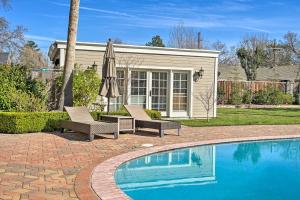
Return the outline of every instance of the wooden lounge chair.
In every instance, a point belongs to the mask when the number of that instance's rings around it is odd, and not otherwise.
[[[125,105],[126,110],[128,111],[131,116],[135,118],[135,127],[138,128],[145,128],[158,129],[160,137],[163,137],[164,135],[164,130],[173,129],[177,129],[178,131],[178,135],[179,135],[181,127],[181,125],[179,122],[160,120],[152,120],[147,114],[141,106],[133,105]]]
[[[101,121],[95,121],[91,115],[86,107],[64,107],[68,114],[70,118],[70,120],[68,120],[62,121],[61,127],[61,131],[63,134],[64,130],[64,129],[68,129],[79,132],[88,134],[89,135],[89,139],[91,142],[94,138],[94,135],[100,134],[113,133],[114,135],[114,139],[117,139],[119,135],[118,128],[118,123],[113,123]]]

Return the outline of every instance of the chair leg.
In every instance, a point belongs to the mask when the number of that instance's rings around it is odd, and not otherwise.
[[[61,128],[61,133],[64,133],[64,128]]]
[[[159,133],[160,137],[164,137],[164,130],[163,129],[159,129]]]
[[[94,140],[94,134],[90,133],[89,136],[89,140],[92,141]]]

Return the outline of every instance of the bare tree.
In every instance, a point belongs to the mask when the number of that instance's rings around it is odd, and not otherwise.
[[[245,71],[247,78],[247,80],[251,81],[256,80],[257,72],[258,68],[263,66],[266,60],[266,50],[265,52],[268,43],[268,39],[265,35],[261,34],[262,35],[249,35],[245,36],[243,40],[241,42],[241,46],[237,51],[237,55],[240,60],[241,65],[242,67]]]
[[[214,104],[216,103],[217,99],[214,94],[215,90],[214,84],[213,84],[210,86],[204,91],[199,92],[198,96],[195,97],[198,99],[199,99],[203,106],[206,111],[206,114],[207,122],[209,122],[209,115],[210,111],[214,108]]]
[[[209,44],[209,48],[215,50],[220,51],[219,60],[219,64],[228,65],[238,65],[239,63],[238,56],[237,58],[236,51],[236,47],[234,46],[232,46],[228,48],[226,44],[225,43],[218,40],[210,45]]]
[[[20,64],[30,68],[38,68],[45,67],[48,65],[47,58],[41,53],[43,52],[38,51],[27,45],[25,45],[22,50],[20,55],[19,62]]]
[[[79,12],[79,8],[80,0],[70,0],[70,8],[69,19],[68,36],[66,52],[66,56],[64,68],[63,83],[61,90],[59,101],[59,110],[63,110],[63,106],[65,105],[70,106],[73,104],[72,81],[72,73],[74,68],[75,62],[75,53],[76,43],[78,24]]]
[[[11,56],[11,60],[12,60],[17,63],[17,59],[24,44],[24,36],[25,28],[18,26],[14,30],[10,30],[9,24],[7,20],[5,18],[1,17],[0,18],[0,52],[9,52]]]
[[[0,6],[1,6],[5,8],[9,7],[10,5],[10,0],[0,0]]]
[[[300,39],[298,37],[297,33],[289,32],[288,33],[284,35],[284,37],[285,41],[288,46],[293,52],[299,56],[300,56]]]
[[[291,57],[292,61],[294,64],[297,63],[299,64],[300,62],[300,39],[297,33],[289,32],[288,33],[284,35],[284,42],[287,47],[293,54]]]
[[[245,35],[241,42],[240,41],[240,45],[246,49],[251,51],[255,51],[255,49],[261,49],[265,50],[267,48],[268,42],[268,36],[265,34],[251,34],[249,35]]]
[[[117,38],[113,38],[115,39],[112,39],[113,44],[123,44],[125,43],[121,40],[123,39]]]
[[[169,34],[169,45],[170,47],[179,48],[183,48],[194,49],[198,48],[198,34],[196,30],[192,28],[187,27],[182,23],[179,24],[172,28]]]
[[[128,104],[129,96],[128,86],[129,86],[131,81],[131,77],[129,77],[129,73],[130,69],[134,69],[137,65],[138,66],[142,65],[144,59],[138,56],[130,56],[124,55],[122,56],[116,57],[116,60],[118,64],[118,67],[124,69],[125,73],[125,79],[123,91],[124,99],[124,104]]]

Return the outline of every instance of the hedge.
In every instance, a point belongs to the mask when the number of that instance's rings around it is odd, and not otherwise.
[[[23,133],[42,132],[40,131],[49,132],[54,131],[59,129],[61,120],[69,119],[67,113],[63,112],[0,112],[0,133]],[[161,117],[160,112],[151,110],[145,110],[152,119],[160,119]],[[91,112],[92,116],[97,120],[97,115],[100,116],[108,113],[95,112]],[[130,115],[125,112],[114,112],[108,114],[112,115]]]

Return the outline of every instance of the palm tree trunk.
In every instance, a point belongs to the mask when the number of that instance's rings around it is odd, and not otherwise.
[[[72,106],[73,104],[72,80],[72,73],[74,68],[75,62],[75,53],[76,43],[78,24],[79,12],[79,8],[80,0],[70,0],[70,8],[69,19],[68,36],[66,54],[64,69],[63,78],[63,83],[59,99],[59,102],[58,106],[59,110],[63,110],[63,106]]]

